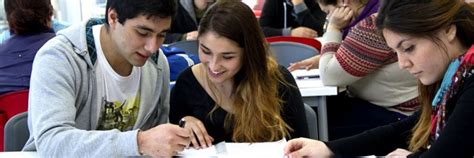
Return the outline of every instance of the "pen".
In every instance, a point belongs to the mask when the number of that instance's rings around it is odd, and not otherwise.
[[[179,124],[178,122],[179,127],[184,128],[184,127],[186,123],[186,121],[183,117],[179,122]],[[196,134],[193,132],[195,138],[197,138]],[[200,142],[198,141],[197,141],[199,145],[200,147]]]
[[[179,122],[178,125],[179,123],[179,127],[184,128],[186,121],[183,117]],[[197,138],[197,136],[193,131],[194,137],[196,138],[199,148],[201,145],[201,144]]]
[[[178,125],[179,123],[179,127],[184,128],[185,124],[186,124],[186,120],[183,118],[179,121]]]
[[[320,77],[318,76],[299,76],[296,78],[300,80],[305,79],[316,79],[314,78],[318,79]]]

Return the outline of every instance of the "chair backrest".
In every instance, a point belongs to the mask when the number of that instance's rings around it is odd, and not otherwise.
[[[304,105],[305,109],[305,113],[308,126],[309,131],[309,135],[311,139],[313,139],[318,140],[319,136],[318,135],[318,131],[317,116],[315,112],[309,105],[305,104]]]
[[[179,48],[187,52],[193,54],[198,55],[198,41],[196,40],[191,40],[187,41],[180,41],[172,43],[167,46],[172,47],[174,47]]]
[[[260,18],[261,14],[261,10],[253,10],[253,12],[256,18]]]
[[[4,143],[5,151],[21,151],[22,149],[29,137],[29,133],[27,123],[27,112],[24,112],[17,115],[16,115],[9,120],[5,126],[5,133],[4,138],[5,136]]]
[[[286,67],[290,66],[290,63],[296,62],[305,59],[312,57],[318,54],[318,51],[312,47],[303,44],[292,42],[274,42],[269,45],[271,50],[275,57],[278,63],[283,66]]]
[[[294,42],[304,44],[312,47],[319,51],[321,50],[322,45],[320,41],[316,39],[310,38],[299,37],[287,36],[274,36],[272,37],[268,37],[266,38],[267,42],[271,43],[276,42]]]
[[[168,46],[161,46],[160,48],[164,54],[167,58],[168,63],[170,71],[170,80],[175,82],[177,78],[181,72],[190,66],[197,64],[200,62],[198,56],[188,51],[183,50],[180,48]]]
[[[23,112],[27,111],[28,105],[28,95],[29,91],[27,88],[26,90],[22,90],[8,93],[0,95],[0,142],[4,142],[4,129],[5,125],[10,118],[22,112]],[[0,143],[0,151],[3,151],[4,148],[3,143]]]

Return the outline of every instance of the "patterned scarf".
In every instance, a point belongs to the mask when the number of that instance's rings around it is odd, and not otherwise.
[[[456,59],[449,65],[448,69],[445,74],[442,82],[440,87],[433,100],[432,105],[433,113],[432,111],[431,137],[431,141],[437,140],[444,128],[446,124],[446,117],[445,113],[447,101],[456,95],[457,91],[461,88],[466,78],[474,74],[474,46],[473,44],[469,50],[463,55]]]
[[[95,41],[94,43],[94,38],[92,28],[94,25],[98,25],[103,24],[105,23],[105,19],[97,18],[93,18],[89,19],[86,25],[86,36],[88,51],[90,55],[92,63],[95,64],[96,58],[97,60]]]

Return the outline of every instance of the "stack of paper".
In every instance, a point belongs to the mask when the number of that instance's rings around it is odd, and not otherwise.
[[[192,148],[184,150],[176,155],[180,157],[191,158],[204,157],[227,158],[241,158],[243,157],[248,158],[259,158],[266,157],[279,158],[283,158],[284,154],[283,150],[287,142],[284,138],[282,140],[274,142],[250,143],[228,143],[222,142],[205,149],[201,149],[197,150]]]

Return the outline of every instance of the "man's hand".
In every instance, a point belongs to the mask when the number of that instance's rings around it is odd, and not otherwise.
[[[186,38],[184,39],[189,40],[197,40],[198,32],[199,31],[194,31],[186,33]]]
[[[317,31],[314,30],[310,28],[306,27],[298,27],[291,30],[291,36],[300,37],[312,38],[316,38],[318,34]]]
[[[293,5],[299,5],[297,4],[303,3],[303,0],[292,0]]]
[[[188,129],[182,128],[176,125],[168,124],[164,124],[155,127],[146,131],[138,131],[138,144],[140,153],[150,156],[155,157],[166,156],[166,157],[175,155],[177,152],[181,151],[190,144],[190,136],[191,132]]]

